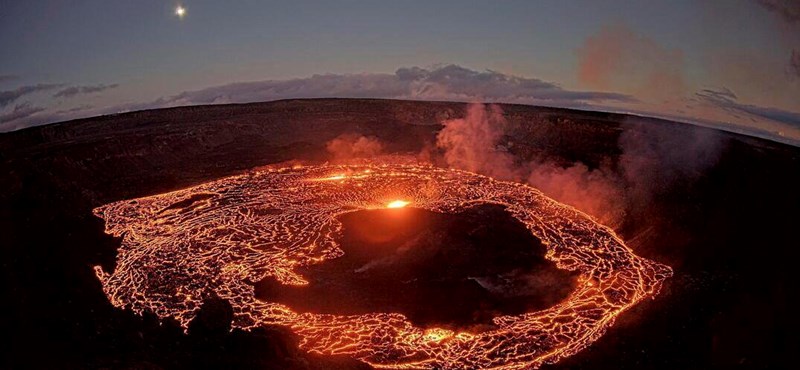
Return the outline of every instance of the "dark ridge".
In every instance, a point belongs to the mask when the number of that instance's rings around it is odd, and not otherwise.
[[[292,160],[320,163],[329,160],[325,143],[342,134],[354,134],[374,137],[382,142],[386,153],[417,153],[435,147],[435,138],[444,120],[465,117],[467,104],[456,102],[430,102],[374,99],[297,99],[247,104],[194,106],[159,109],[88,118],[24,129],[0,134],[0,170],[8,175],[0,178],[0,186],[9,190],[0,193],[0,199],[13,197],[19,186],[19,176],[34,170],[50,178],[69,193],[75,193],[95,207],[114,201],[152,195],[187,187],[221,177],[241,173],[254,167]],[[676,132],[704,131],[715,137],[744,141],[784,155],[797,149],[790,146],[702,127],[650,118],[635,118],[619,114],[519,105],[501,104],[507,120],[515,127],[508,140],[515,145],[508,150],[521,161],[545,158],[565,165],[579,160],[593,169],[608,159],[614,160],[621,154],[616,142],[627,124],[638,127],[657,126]]]
[[[548,308],[564,299],[574,288],[574,274],[556,268],[552,262],[544,259],[545,248],[523,225],[498,205],[481,205],[457,214],[443,214],[412,208],[356,211],[340,217],[344,227],[340,242],[345,253],[342,257],[298,270],[311,284],[299,287],[281,285],[271,278],[257,283],[257,297],[262,300],[283,303],[300,312],[331,313],[343,315],[379,312],[398,312],[407,316],[413,323],[424,327],[441,326],[456,329],[482,330],[491,324],[491,318],[501,315],[514,315]]]

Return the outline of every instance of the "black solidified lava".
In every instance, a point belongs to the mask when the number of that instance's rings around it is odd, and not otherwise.
[[[256,284],[256,296],[262,300],[285,304],[298,312],[330,313],[343,315],[382,312],[400,312],[416,325],[478,330],[488,328],[492,318],[501,315],[513,315],[547,308],[564,299],[574,288],[575,274],[560,269],[544,258],[545,248],[524,226],[498,205],[480,205],[456,214],[445,214],[412,208],[355,211],[341,216],[343,232],[339,242],[345,254],[338,258],[298,269],[310,282],[307,286],[284,286],[270,277]]]

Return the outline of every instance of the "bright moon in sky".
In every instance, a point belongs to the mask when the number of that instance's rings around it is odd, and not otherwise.
[[[186,8],[180,5],[178,5],[175,9],[175,15],[182,19],[185,16],[186,12]]]

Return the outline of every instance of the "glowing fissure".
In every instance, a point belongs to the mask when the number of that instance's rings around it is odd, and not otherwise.
[[[377,163],[342,166],[329,165],[259,170],[174,192],[108,204],[93,210],[106,221],[106,232],[123,238],[114,272],[109,273],[94,267],[106,295],[115,306],[128,308],[139,314],[151,312],[162,318],[173,317],[186,329],[205,299],[215,296],[228,300],[234,309],[233,328],[247,330],[264,325],[285,326],[301,338],[300,346],[307,351],[323,354],[344,354],[378,367],[445,369],[480,368],[523,369],[557,361],[581,350],[599,338],[618,315],[645,297],[657,295],[663,281],[672,274],[671,268],[637,256],[611,231],[577,210],[551,200],[534,188],[516,183],[499,181],[473,173],[418,164]],[[479,333],[457,332],[440,328],[419,328],[397,313],[378,313],[346,316],[296,312],[281,303],[256,300],[253,283],[272,276],[283,284],[303,285],[308,283],[294,268],[320,263],[343,255],[336,241],[342,227],[337,216],[362,209],[386,208],[399,199],[421,209],[451,214],[481,203],[501,204],[547,247],[546,257],[560,268],[580,272],[580,284],[565,301],[542,311],[493,318],[496,329]]]

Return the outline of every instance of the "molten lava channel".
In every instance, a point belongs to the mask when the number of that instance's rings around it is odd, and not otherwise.
[[[496,180],[469,172],[415,164],[374,163],[345,166],[328,165],[258,170],[174,192],[108,204],[93,210],[106,221],[106,232],[123,238],[113,273],[94,268],[110,301],[116,306],[129,308],[139,314],[150,312],[162,318],[174,318],[186,329],[206,299],[218,297],[229,301],[234,311],[233,328],[248,330],[265,325],[284,326],[300,337],[300,347],[313,353],[347,355],[379,368],[415,368],[432,369],[495,368],[511,369],[535,367],[575,354],[599,338],[619,314],[644,298],[657,294],[663,281],[671,275],[671,268],[637,256],[610,230],[575,209],[553,201],[529,186]],[[494,317],[492,331],[460,332],[437,327],[417,328],[401,313],[342,315],[297,312],[279,302],[266,302],[256,299],[254,283],[270,277],[287,286],[309,284],[296,270],[342,256],[343,252],[336,240],[343,230],[338,216],[364,209],[399,208],[407,206],[448,214],[456,213],[480,204],[498,204],[518,220],[547,248],[546,257],[560,268],[580,274],[575,290],[564,301],[541,311]]]

